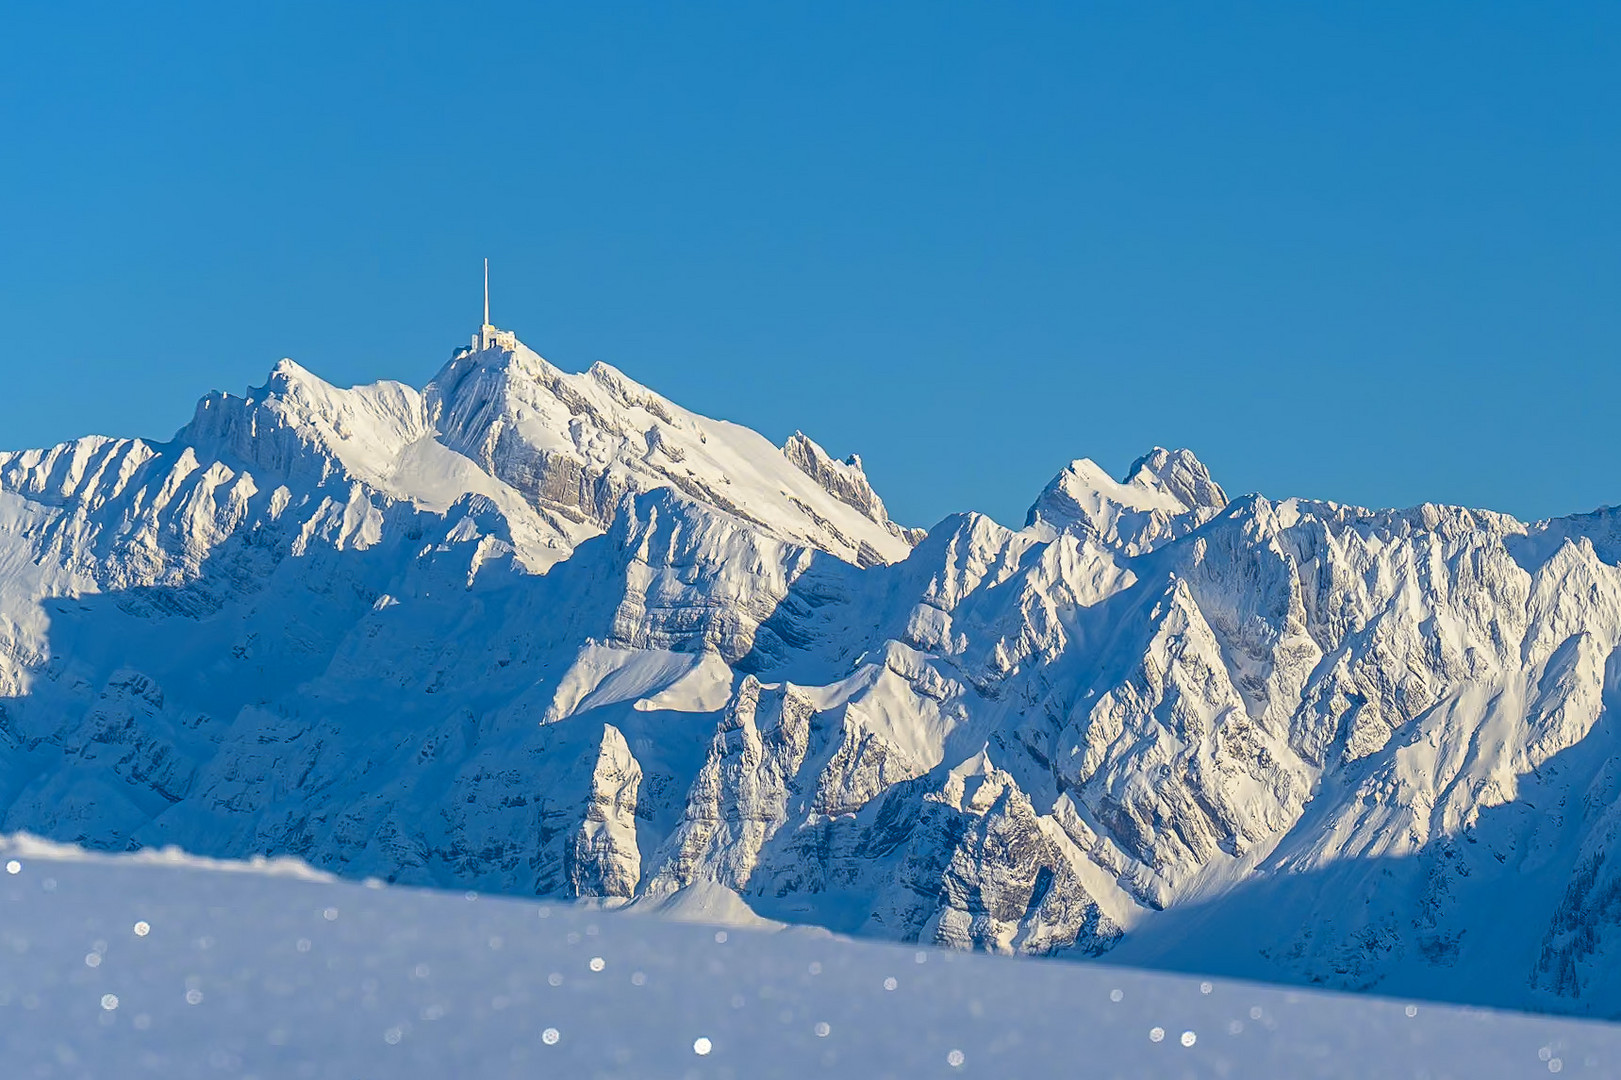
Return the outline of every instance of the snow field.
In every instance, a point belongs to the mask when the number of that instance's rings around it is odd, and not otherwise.
[[[10,1077],[756,1077],[863,1076],[1374,1077],[1610,1076],[1621,1059],[1621,1028],[1611,1025],[1147,973],[1100,965],[1028,961],[852,941],[817,932],[724,928],[513,899],[334,882],[290,864],[208,864],[198,860],[93,856],[24,839],[0,851],[0,1059]]]

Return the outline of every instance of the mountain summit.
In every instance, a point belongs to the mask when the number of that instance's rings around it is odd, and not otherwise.
[[[695,415],[604,364],[565,374],[485,318],[481,332],[420,390],[393,382],[340,390],[288,360],[245,395],[209,394],[170,443],[92,437],[0,457],[0,827],[113,850],[171,843],[203,855],[295,854],[342,875],[824,926],[840,932],[1005,952],[1081,956],[1501,1005],[1620,1015],[1621,866],[1607,860],[1621,830],[1615,703],[1621,690],[1621,518],[1614,510],[1528,525],[1496,513],[1428,505],[1401,512],[1227,494],[1189,451],[1154,449],[1117,480],[1083,458],[1054,477],[1017,531],[968,513],[923,532],[894,524],[856,456],[841,461],[798,432],[779,448],[749,429]]]

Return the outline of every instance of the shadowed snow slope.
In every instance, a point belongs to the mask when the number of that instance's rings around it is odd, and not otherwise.
[[[1611,1075],[1621,1052],[1621,1029],[1610,1025],[1138,972],[1092,965],[1058,965],[852,941],[823,934],[713,928],[529,901],[323,881],[291,860],[254,867],[198,863],[184,856],[99,858],[20,837],[0,840],[0,948],[0,1051],[8,1076],[96,1078],[285,1077],[707,1077],[911,1077],[1084,1075],[1099,1077],[1321,1077]]]
[[[605,365],[570,375],[521,346],[458,354],[422,391],[393,383],[339,390],[286,360],[246,396],[211,394],[171,443],[93,438],[0,457],[0,826],[114,851],[170,844],[219,857],[292,854],[337,875],[651,909],[1001,952],[1087,957],[1513,1007],[1621,1016],[1621,865],[1607,859],[1620,835],[1621,514],[1608,510],[1530,526],[1491,512],[1429,505],[1401,512],[1227,494],[1190,452],[1154,449],[1117,481],[1082,459],[1053,479],[1016,532],[974,513],[950,517],[925,533],[893,523],[856,457],[838,461],[800,433],[779,449],[751,430],[694,415]]]

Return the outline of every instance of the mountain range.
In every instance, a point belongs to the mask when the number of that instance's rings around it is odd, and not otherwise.
[[[844,934],[1008,953],[1051,955],[1557,1012],[1621,1017],[1621,862],[1607,857],[1621,826],[1621,510],[1527,523],[1490,511],[1430,505],[1400,511],[1227,493],[1190,451],[1153,449],[1118,478],[1077,459],[1039,493],[1019,529],[968,512],[919,530],[892,521],[857,457],[840,460],[800,433],[779,447],[750,429],[693,414],[606,365],[568,374],[518,344],[460,350],[422,390],[391,381],[341,390],[287,360],[245,395],[210,393],[169,443],[98,437],[0,456],[0,828],[111,850],[173,845],[203,856],[295,855],[342,876],[642,907],[718,921],[811,924]]]

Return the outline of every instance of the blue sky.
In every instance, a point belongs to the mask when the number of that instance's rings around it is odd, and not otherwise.
[[[922,524],[970,507],[1015,524],[1043,484],[1071,458],[1089,455],[1116,473],[1152,444],[1193,447],[1229,489],[1387,505],[1450,501],[1538,517],[1621,502],[1616,433],[1621,316],[1621,6],[1577,4],[689,4],[35,4],[0,8],[0,446],[32,447],[91,432],[168,438],[205,391],[255,386],[284,354],[337,383],[427,380],[478,320],[480,258],[492,258],[495,320],[568,370],[603,359],[687,406],[783,437],[800,427],[837,455],[858,451],[898,519]]]

